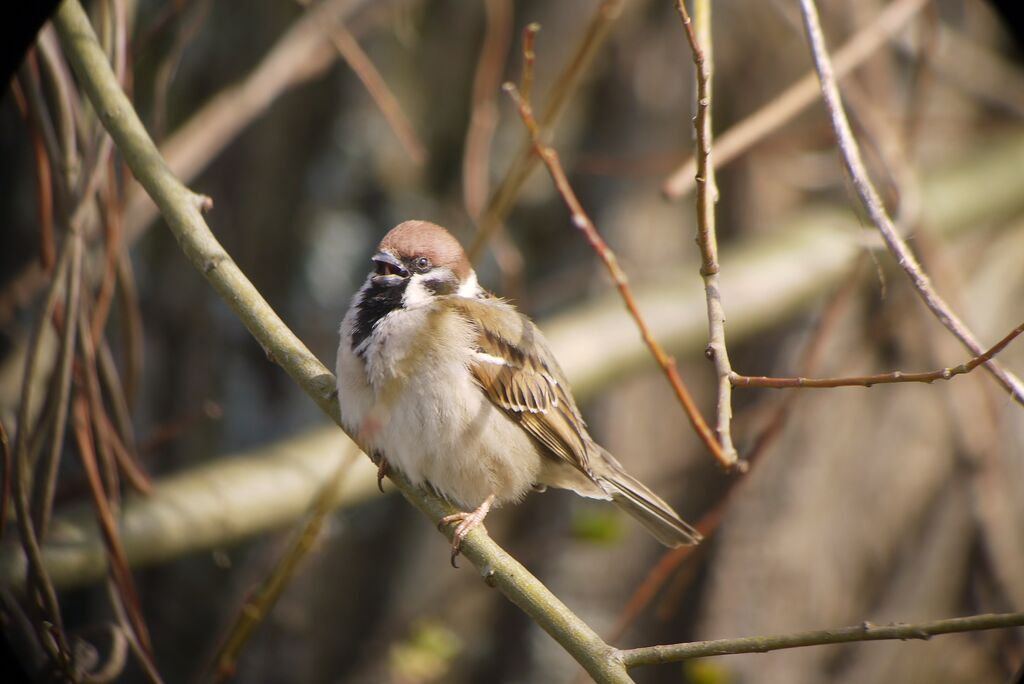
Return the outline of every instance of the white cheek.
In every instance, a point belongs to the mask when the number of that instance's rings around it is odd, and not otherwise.
[[[409,280],[403,296],[403,304],[406,309],[412,309],[430,304],[436,299],[436,295],[426,287],[422,276],[417,274],[412,276]]]
[[[471,270],[468,276],[459,288],[457,292],[459,296],[470,298],[475,298],[479,293],[479,285],[475,271]]]

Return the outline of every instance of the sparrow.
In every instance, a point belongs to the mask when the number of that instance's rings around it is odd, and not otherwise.
[[[656,494],[625,471],[621,463],[591,438],[563,373],[538,327],[509,303],[483,290],[460,243],[443,227],[420,219],[396,225],[380,242],[371,271],[353,299],[341,325],[336,367],[341,421],[378,462],[381,478],[391,467],[400,470],[413,484],[426,486],[465,511],[443,518],[439,526],[454,524],[452,564],[467,533],[481,523],[492,507],[521,500],[529,491],[553,487],[571,490],[585,497],[611,501],[632,516],[667,547],[698,543],[703,537]]]

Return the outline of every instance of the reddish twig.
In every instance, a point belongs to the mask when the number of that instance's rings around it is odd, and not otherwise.
[[[53,406],[54,410],[50,443],[43,462],[39,464],[33,487],[31,506],[32,521],[41,540],[46,536],[55,493],[60,457],[63,451],[71,384],[72,369],[76,342],[77,328],[69,317],[70,312],[78,311],[80,298],[83,251],[82,239],[75,232],[66,239],[73,241],[69,248],[72,252],[68,268],[56,270],[55,278],[65,281],[64,314],[59,324],[54,315],[54,324],[61,332],[58,363],[51,386],[54,400]]]
[[[420,166],[424,163],[427,153],[409,120],[403,112],[400,104],[373,63],[359,45],[354,36],[343,26],[339,25],[330,32],[331,41],[342,57],[349,65],[368,92],[413,163]]]
[[[608,642],[614,643],[619,641],[625,633],[675,574],[680,565],[688,558],[693,547],[682,547],[666,551],[637,587],[622,611]],[[834,329],[836,320],[844,305],[855,290],[859,267],[855,267],[845,282],[826,305],[815,331],[803,352],[803,359],[799,366],[804,372],[811,373],[817,367],[822,347],[828,332]],[[768,425],[755,440],[745,456],[745,463],[752,469],[765,452],[772,439],[779,434],[793,403],[801,395],[794,393],[787,395],[776,409]],[[697,522],[696,527],[708,540],[716,533],[735,491],[750,478],[729,480],[726,491],[715,505]]]
[[[869,387],[879,384],[908,383],[914,382],[929,383],[939,380],[949,380],[958,375],[969,373],[977,367],[989,361],[1024,331],[1024,322],[1015,328],[995,345],[983,353],[957,366],[948,367],[926,372],[910,373],[899,371],[869,375],[829,378],[742,376],[735,373],[732,377],[733,385],[743,387],[788,388],[828,388],[858,386]]]
[[[104,231],[105,248],[104,259],[104,270],[94,308],[90,328],[92,342],[94,347],[98,346],[104,330],[113,298],[117,276],[117,263],[121,248],[122,237],[120,204],[117,196],[116,177],[114,170],[114,161],[109,162],[108,180],[102,193],[101,206],[101,213]],[[87,196],[82,202],[88,201]]]
[[[732,371],[725,339],[725,314],[721,299],[714,207],[716,190],[712,163],[710,108],[711,69],[710,60],[699,42],[683,0],[677,0],[677,8],[691,49],[696,70],[697,92],[697,112],[694,119],[697,141],[696,203],[697,221],[697,242],[701,255],[700,272],[704,282],[707,307],[709,338],[706,354],[714,364],[717,378],[717,418],[716,431],[726,467],[734,466],[738,459],[731,435],[732,405]]]
[[[553,126],[576,90],[582,75],[592,61],[598,49],[608,35],[612,26],[621,13],[624,0],[604,0],[593,15],[576,49],[549,91],[546,103],[539,120],[542,128],[547,129]],[[477,226],[477,232],[467,252],[470,259],[475,261],[501,224],[536,164],[532,142],[528,139],[523,144],[498,187],[494,191]]]
[[[522,97],[525,101],[529,102],[532,95],[532,88],[534,80],[535,65],[536,59],[535,44],[537,34],[541,28],[539,23],[533,22],[525,27],[522,33],[522,48],[523,64],[519,89]]]
[[[500,85],[512,34],[512,9],[510,0],[487,0],[484,4],[486,15],[485,31],[473,83],[471,114],[465,140],[463,162],[463,198],[467,214],[477,221],[484,208],[489,190],[490,154],[492,141],[498,120],[497,92]]]
[[[53,217],[53,188],[51,167],[42,135],[32,122],[24,92],[16,78],[12,82],[11,87],[15,103],[28,128],[36,165],[36,193],[40,238],[40,262],[46,273],[52,273],[56,257]]]
[[[143,649],[152,657],[152,646],[141,610],[138,597],[117,528],[117,523],[109,506],[97,463],[92,432],[90,426],[88,399],[79,394],[73,402],[74,430],[80,458],[86,474],[92,496],[94,509],[106,548],[111,576],[118,589],[128,615],[130,626]]]
[[[858,276],[866,259],[862,255],[856,262],[843,283],[834,293],[826,304],[809,341],[803,349],[798,367],[800,374],[810,375],[815,373],[820,363],[824,345],[831,332],[835,329],[841,314],[856,291],[859,280]],[[753,440],[746,454],[746,461],[756,461],[781,433],[796,401],[801,395],[797,393],[789,393],[783,397],[764,426]]]
[[[119,435],[106,412],[100,410],[98,418],[119,470],[126,476],[128,481],[135,490],[142,494],[147,495],[151,494],[153,490],[152,480],[149,476],[128,450]]]
[[[831,62],[825,44],[815,3],[811,0],[800,0],[801,13],[811,49],[812,56],[821,84],[822,95],[835,133],[842,160],[861,203],[889,249],[911,281],[915,290],[937,319],[974,354],[982,356],[985,352],[972,333],[933,288],[928,277],[903,239],[898,233],[864,167],[858,145],[853,135],[843,107]],[[1013,374],[1005,370],[995,360],[984,361],[984,366],[1018,403],[1024,404],[1024,384]]]
[[[504,87],[516,103],[521,117],[532,138],[534,150],[547,167],[557,189],[570,211],[573,225],[581,231],[604,264],[621,295],[643,338],[655,359],[662,368],[685,412],[698,435],[722,466],[729,468],[736,462],[726,456],[711,430],[701,415],[679,374],[674,359],[668,356],[653,336],[639,311],[625,274],[620,267],[614,254],[597,231],[593,223],[583,208],[571,187],[554,149],[543,144],[540,139],[540,129],[528,102],[522,98],[514,84],[506,83]]]

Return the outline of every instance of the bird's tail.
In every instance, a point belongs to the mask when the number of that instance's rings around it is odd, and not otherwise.
[[[602,449],[603,460],[609,467],[598,469],[604,472],[595,472],[597,483],[611,498],[614,503],[637,520],[659,541],[667,547],[674,548],[684,544],[693,545],[698,543],[704,538],[700,532],[681,518],[672,507],[654,493],[646,486],[626,472],[614,457]]]

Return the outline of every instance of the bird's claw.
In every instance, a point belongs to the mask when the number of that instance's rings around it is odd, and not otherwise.
[[[390,474],[390,467],[388,462],[382,455],[378,461],[377,480],[378,489],[383,493],[383,479]]]
[[[457,569],[456,559],[460,552],[462,543],[470,531],[481,525],[494,500],[494,495],[489,495],[479,507],[469,512],[459,512],[442,517],[438,523],[438,529],[443,531],[443,528],[449,525],[456,524],[452,539],[451,565]]]

